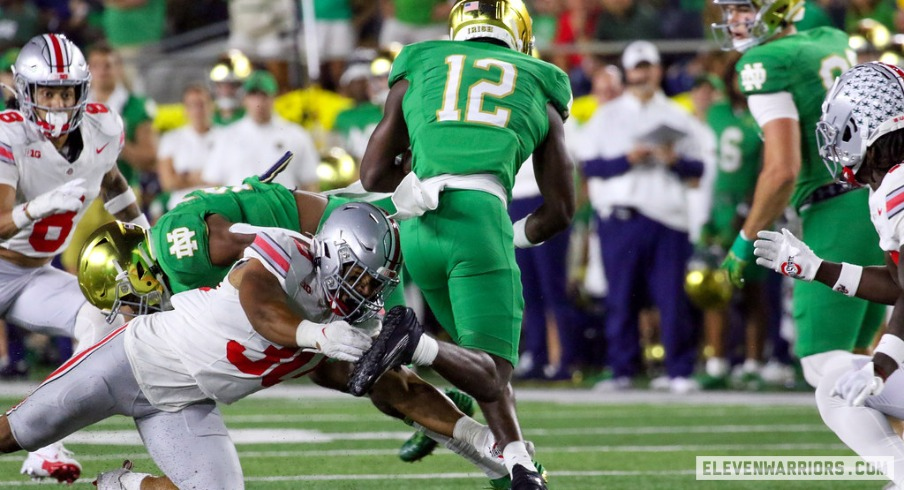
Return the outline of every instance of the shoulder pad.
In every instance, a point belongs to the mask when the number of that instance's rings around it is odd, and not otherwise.
[[[86,106],[82,123],[91,125],[98,132],[106,136],[119,138],[123,131],[123,125],[121,117],[116,113],[103,104],[97,103],[89,103]]]
[[[13,146],[27,144],[39,138],[37,131],[29,131],[29,123],[19,111],[15,110],[0,111],[0,141]]]

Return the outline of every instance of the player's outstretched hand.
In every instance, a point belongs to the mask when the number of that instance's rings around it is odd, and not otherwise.
[[[809,282],[813,280],[823,260],[816,255],[806,244],[796,237],[787,229],[783,228],[781,233],[770,231],[760,231],[757,235],[759,239],[754,242],[754,254],[758,257],[755,263],[784,275]]]
[[[349,362],[357,362],[365,352],[371,347],[372,339],[364,330],[353,326],[345,321],[340,320],[325,324],[317,324],[309,322],[303,322],[297,333],[298,346],[310,348],[305,350],[321,353],[328,357]]]
[[[34,199],[28,202],[25,209],[28,216],[33,220],[37,220],[48,216],[65,212],[77,211],[82,208],[84,196],[86,195],[85,180],[81,178],[77,178],[38,196]]]

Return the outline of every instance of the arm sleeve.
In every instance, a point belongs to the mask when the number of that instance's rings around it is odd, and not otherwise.
[[[674,172],[682,179],[701,178],[704,172],[704,163],[700,160],[692,159],[681,156],[671,169]]]
[[[564,122],[570,115],[573,100],[570,81],[567,75],[561,70],[553,65],[547,65],[552,74],[544,76],[544,89],[550,102],[554,106],[561,116]]]
[[[610,159],[600,157],[584,161],[583,168],[584,177],[599,177],[604,179],[614,177],[626,173],[631,167],[626,155],[623,155],[618,157]]]
[[[5,184],[16,188],[18,185],[18,168],[14,160],[11,149],[0,141],[0,184]]]
[[[279,282],[282,289],[287,292],[286,277],[289,271],[290,261],[289,251],[292,244],[291,242],[292,238],[286,235],[275,232],[267,231],[260,231],[256,236],[254,242],[244,250],[243,258],[255,259],[261,262],[267,270],[275,276]]]
[[[748,103],[750,111],[760,128],[770,121],[783,118],[790,118],[795,120],[799,120],[799,115],[791,93],[786,91],[767,94],[755,94],[748,97]]]
[[[413,52],[416,48],[409,45],[403,48],[392,64],[388,81],[389,86],[391,87],[400,80],[407,77],[409,60],[413,56]]]

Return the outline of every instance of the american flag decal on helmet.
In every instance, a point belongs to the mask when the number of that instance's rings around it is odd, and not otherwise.
[[[473,11],[478,10],[479,6],[479,2],[477,1],[471,1],[473,2],[468,2],[463,5],[463,7],[462,11],[465,12]]]
[[[904,210],[904,184],[896,189],[888,193],[886,199],[886,208],[887,218],[890,219],[903,210]]]

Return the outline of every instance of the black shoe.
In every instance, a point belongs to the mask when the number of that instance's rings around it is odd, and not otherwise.
[[[531,471],[521,465],[515,465],[512,469],[512,481],[511,490],[547,490],[547,487],[539,473],[535,471]]]
[[[411,362],[416,347],[423,332],[423,328],[418,321],[413,310],[407,307],[395,306],[383,318],[382,330],[373,343],[371,347],[356,364],[347,384],[350,393],[355,396],[361,396],[369,392],[381,375],[389,370]]]

